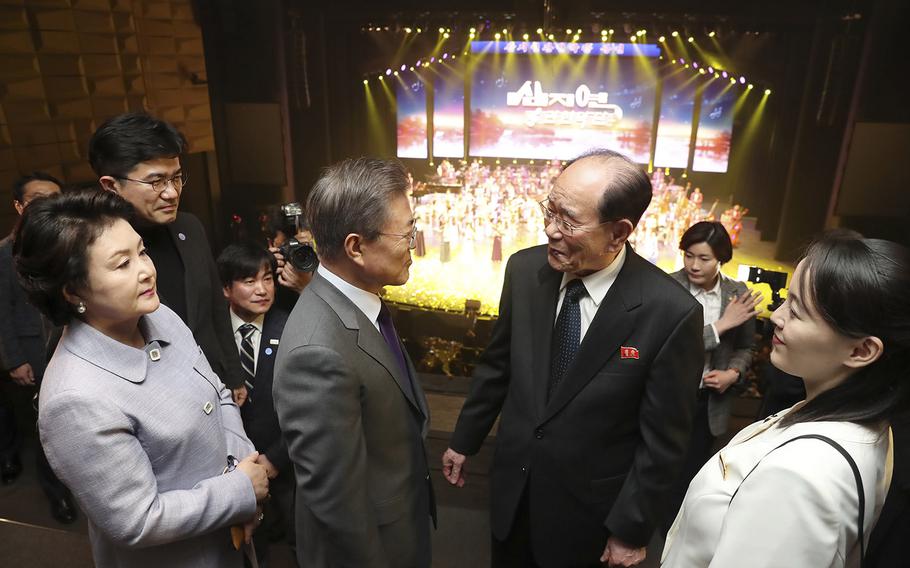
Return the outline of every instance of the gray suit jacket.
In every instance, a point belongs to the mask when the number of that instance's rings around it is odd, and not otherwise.
[[[242,566],[242,557],[232,547],[228,526],[251,519],[257,507],[251,481],[239,470],[222,475],[228,454],[243,458],[254,450],[244,433],[238,408],[196,344],[188,327],[165,305],[139,322],[147,342],[159,342],[160,359],[152,361],[151,346],[142,351],[115,341],[80,320],[68,325],[48,366],[40,392],[39,409],[39,434],[52,468],[73,493],[88,518],[94,561],[99,568],[116,567],[142,568]]]
[[[12,256],[12,239],[8,237],[0,242],[0,365],[4,371],[9,371],[27,363],[31,365],[36,378],[40,379],[46,365],[46,338],[41,315],[28,301],[24,291],[18,282]]]
[[[400,369],[379,331],[348,298],[318,273],[302,294],[285,326],[277,356],[273,391],[275,406],[297,480],[296,524],[299,565],[308,567],[428,567],[430,563],[429,517],[432,505],[424,443],[428,422],[428,409],[420,384],[413,381],[414,398],[406,396],[401,384],[409,379]],[[411,376],[417,378],[416,372],[408,358]]]
[[[703,332],[705,351],[711,354],[710,363],[711,368],[719,370],[736,369],[741,375],[738,382],[722,394],[712,391],[708,403],[709,424],[712,435],[719,436],[727,431],[731,406],[737,387],[744,384],[746,372],[752,361],[755,340],[756,324],[754,317],[743,324],[723,334],[718,342],[710,325],[706,325]],[[743,283],[732,279],[721,273],[721,311],[722,315],[731,299],[748,291],[747,286]],[[670,275],[689,291],[689,281],[683,269]]]

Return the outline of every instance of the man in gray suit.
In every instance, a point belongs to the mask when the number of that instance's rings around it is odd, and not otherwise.
[[[430,567],[430,517],[435,515],[424,445],[429,411],[415,370],[394,329],[389,312],[379,295],[384,286],[406,283],[417,230],[407,194],[409,183],[406,170],[398,161],[361,158],[342,162],[327,169],[310,193],[306,211],[322,263],[310,284],[303,292],[285,326],[277,357],[273,392],[278,418],[296,474],[296,524],[299,565],[310,567]]]

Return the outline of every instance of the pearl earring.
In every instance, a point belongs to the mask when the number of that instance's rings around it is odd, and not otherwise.
[[[80,301],[77,306],[76,308],[76,312],[80,314],[84,314],[86,311],[86,307],[84,302]]]

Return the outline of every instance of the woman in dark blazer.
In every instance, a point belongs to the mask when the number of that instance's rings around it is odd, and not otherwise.
[[[670,275],[688,290],[703,306],[705,326],[703,332],[706,358],[685,466],[674,494],[676,509],[681,504],[689,482],[711,455],[715,439],[727,431],[732,402],[737,386],[743,384],[745,372],[751,363],[755,336],[755,322],[756,308],[761,299],[760,294],[751,292],[744,283],[729,278],[721,272],[721,266],[732,259],[732,245],[730,237],[721,223],[704,221],[692,225],[682,236],[679,247],[684,257],[684,268]],[[670,517],[664,529],[669,529]]]
[[[133,207],[110,192],[79,192],[36,200],[28,207],[15,234],[14,251],[19,278],[32,303],[56,324],[66,328],[45,373],[39,399],[39,433],[51,466],[70,489],[87,516],[95,565],[102,567],[240,567],[243,559],[233,546],[229,526],[243,524],[249,533],[259,520],[258,505],[268,494],[267,475],[243,429],[239,412],[229,392],[213,371],[181,318],[158,301],[155,268],[128,219]]]

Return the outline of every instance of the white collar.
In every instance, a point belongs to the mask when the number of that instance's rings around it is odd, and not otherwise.
[[[319,274],[333,285],[357,307],[362,311],[369,321],[373,322],[377,322],[382,303],[379,296],[350,284],[345,280],[328,269],[324,264],[320,264],[316,271]]]
[[[710,290],[706,290],[699,286],[692,284],[691,281],[689,283],[690,291],[694,297],[702,293],[709,295],[720,295],[720,291],[721,283],[723,277],[721,273],[718,273],[717,280],[714,287]]]
[[[247,322],[235,314],[234,310],[231,307],[230,312],[232,325],[232,329],[236,334],[242,325],[249,323],[255,327],[257,331],[262,332],[264,322],[265,314],[261,314],[252,321],[251,322]]]
[[[595,306],[599,306],[611,287],[623,265],[626,257],[626,248],[624,245],[621,250],[611,264],[601,270],[580,278],[585,287],[588,295],[594,302]],[[576,278],[568,273],[564,273],[560,287],[561,292],[571,280]]]

